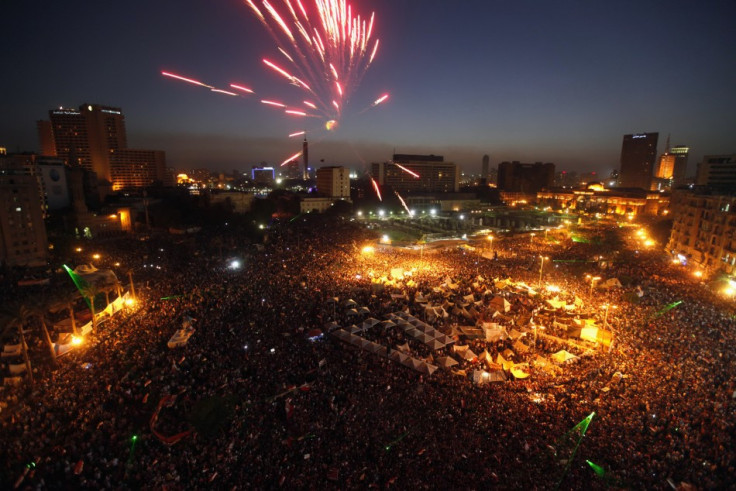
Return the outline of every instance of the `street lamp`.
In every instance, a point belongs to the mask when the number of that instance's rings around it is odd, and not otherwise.
[[[530,236],[530,244],[534,243],[533,242],[533,238],[535,237],[535,233],[531,233]]]
[[[602,278],[598,276],[585,275],[587,276],[585,277],[591,281],[590,291],[589,295],[592,296],[595,283],[595,282],[600,280]]]
[[[539,277],[539,288],[541,288],[542,282],[542,278],[544,261],[549,258],[544,256],[540,256],[541,260],[540,266]]]
[[[494,237],[492,235],[488,235],[487,238],[489,240],[490,244],[490,249],[492,252],[493,248],[493,241]]]

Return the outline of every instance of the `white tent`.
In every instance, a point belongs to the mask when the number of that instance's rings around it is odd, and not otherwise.
[[[358,315],[358,313],[356,309],[352,308],[348,310],[347,309],[346,314],[347,316],[351,316]]]
[[[508,335],[505,330],[506,329],[495,327],[497,328],[484,328],[485,334],[485,340],[493,342],[502,340],[507,339]]]
[[[550,305],[552,307],[556,309],[560,309],[564,308],[566,304],[565,302],[560,300],[556,297],[554,299],[550,299],[546,300],[546,303]]]
[[[478,357],[479,361],[484,362],[492,362],[492,358],[488,351],[484,350]]]
[[[513,346],[514,350],[518,353],[527,353],[529,350],[528,346],[527,346],[520,341],[518,340],[513,343]]]
[[[437,364],[442,367],[447,368],[457,365],[458,363],[456,360],[451,357],[447,356],[443,357],[441,357],[436,360]]]
[[[370,314],[370,310],[366,307],[365,306],[361,306],[358,310],[358,313],[361,314]]]
[[[507,300],[500,296],[496,296],[491,300],[490,305],[491,308],[497,311],[505,312],[509,312],[511,309],[511,304]]]
[[[561,364],[566,363],[570,363],[574,361],[579,359],[577,356],[564,350],[561,350],[554,354],[550,356],[554,361]]]
[[[462,355],[469,349],[469,346],[467,345],[454,345],[453,348],[453,352],[458,353]]]
[[[433,339],[426,343],[429,348],[433,350],[436,350],[444,348],[445,344],[440,341],[436,339]]]
[[[357,302],[352,299],[348,299],[345,303],[344,305],[350,307],[354,307],[358,305]]]
[[[508,333],[510,339],[515,340],[519,339],[522,335],[522,333],[514,328],[513,327],[509,333]]]
[[[606,281],[599,284],[599,288],[604,289],[617,288],[621,288],[622,286],[621,282],[616,278],[611,278],[607,280]]]
[[[471,361],[478,357],[477,356],[471,349],[467,349],[462,355],[464,359],[470,361]]]

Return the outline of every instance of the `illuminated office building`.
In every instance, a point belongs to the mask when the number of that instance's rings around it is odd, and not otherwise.
[[[646,190],[651,188],[654,166],[656,158],[658,133],[646,133],[630,134],[624,135],[623,139],[620,162],[619,186],[625,188],[640,188]]]

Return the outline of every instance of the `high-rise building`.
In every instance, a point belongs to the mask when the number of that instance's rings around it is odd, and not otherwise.
[[[537,162],[532,164],[521,163],[517,161],[511,162],[503,162],[499,164],[498,169],[497,185],[498,189],[502,191],[533,194],[553,185],[555,173],[555,165],[552,163],[547,163]]]
[[[303,179],[304,175],[304,169],[300,169],[300,163],[298,159],[294,159],[286,163],[279,167],[279,171],[281,176],[288,179]]]
[[[275,171],[273,167],[253,166],[251,172],[251,177],[253,181],[256,185],[273,186],[275,181]]]
[[[724,155],[708,155],[704,156],[703,161],[698,164],[696,180],[697,185],[730,190],[736,189],[736,154]]]
[[[166,170],[165,151],[130,149],[119,149],[112,155],[110,163],[111,168],[112,186],[113,191],[134,187],[145,187],[155,182],[165,183],[167,179]]]
[[[77,166],[96,173],[98,180],[110,182],[113,190],[146,186],[157,180],[165,181],[165,160],[164,153],[160,151],[128,149],[127,144],[127,136],[124,116],[120,108],[93,104],[83,104],[77,109],[61,108],[49,111],[50,121],[39,121],[37,125],[43,155],[61,157],[69,166]],[[141,166],[151,166],[141,171]]]
[[[720,194],[712,189],[702,188],[693,190],[683,189],[673,191],[670,207],[673,224],[667,249],[682,262],[693,263],[709,273],[720,271],[730,274],[736,274],[736,196],[733,191],[736,187],[732,187],[727,194]]]
[[[304,167],[303,168],[303,177],[304,181],[309,179],[309,168],[308,147],[308,143],[305,135],[303,142],[303,148],[302,150]]]
[[[676,156],[666,153],[659,156],[659,163],[655,177],[659,179],[672,179],[676,160]]]
[[[658,134],[656,131],[652,133],[646,133],[630,134],[624,135],[620,160],[620,165],[619,186],[627,188],[638,188],[649,190],[651,186],[653,174],[653,170],[656,158]]]
[[[28,168],[20,167],[14,165],[8,166],[3,163],[0,173],[0,262],[12,266],[39,266],[45,264],[48,253],[48,244],[43,215],[41,197],[39,193],[39,183],[36,176],[31,174]]]
[[[687,176],[687,169],[689,153],[689,147],[682,145],[678,145],[669,149],[669,154],[675,156],[675,160],[672,179],[673,179],[673,187],[676,187],[685,184]]]
[[[350,199],[350,185],[349,170],[341,166],[327,166],[317,169],[317,192],[331,198],[344,199]]]
[[[425,155],[394,154],[392,162],[376,163],[371,164],[371,175],[381,186],[385,185],[399,192],[459,192],[460,172],[458,165],[451,162],[445,162],[443,156]]]
[[[483,179],[487,180],[489,176],[490,168],[490,159],[489,155],[484,155],[482,158],[482,166],[481,179]]]

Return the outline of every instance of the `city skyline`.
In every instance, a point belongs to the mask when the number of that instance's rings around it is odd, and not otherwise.
[[[376,36],[382,40],[378,55],[355,92],[337,132],[309,131],[310,163],[358,167],[390,159],[393,153],[441,154],[468,173],[479,173],[483,156],[488,153],[492,167],[505,160],[555,162],[558,171],[595,171],[605,174],[619,167],[622,134],[647,132],[670,134],[673,145],[685,144],[691,148],[688,176],[704,155],[734,152],[730,131],[736,126],[736,116],[722,108],[734,106],[736,97],[730,89],[736,70],[729,61],[735,42],[728,37],[728,22],[735,10],[731,4],[673,5],[668,3],[591,5],[569,2],[547,5],[465,2],[460,9],[446,2],[377,1],[352,3],[356,12],[376,15]],[[238,99],[160,77],[161,70],[175,71],[219,86],[237,82],[286,98],[294,96],[294,88],[264,69],[260,58],[277,56],[273,41],[245,3],[231,0],[214,3],[162,1],[154,4],[143,2],[93,5],[78,0],[36,9],[32,2],[18,2],[9,7],[9,18],[33,19],[33,28],[19,21],[6,28],[6,45],[13,47],[6,63],[15,69],[2,81],[3,93],[12,95],[0,120],[0,144],[12,151],[39,151],[35,122],[57,106],[74,107],[87,103],[122,107],[132,147],[165,149],[169,166],[177,168],[207,167],[216,170],[244,169],[262,161],[275,165],[301,149],[301,138],[287,138],[288,133],[309,126],[261,105],[258,97]],[[361,112],[383,92],[391,96],[382,106]]]

